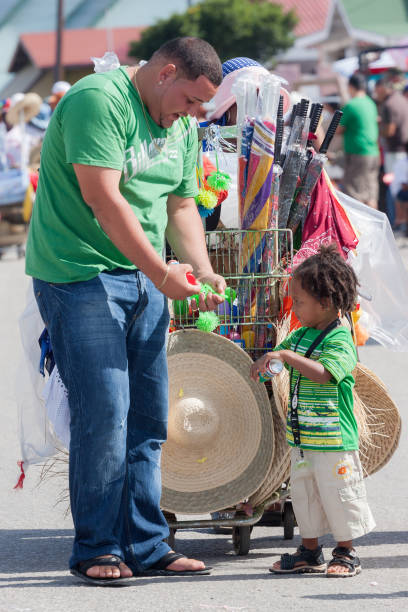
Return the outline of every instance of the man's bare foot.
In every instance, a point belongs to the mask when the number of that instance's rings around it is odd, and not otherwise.
[[[167,570],[180,571],[197,571],[205,569],[205,565],[203,562],[185,557],[177,559],[166,567]],[[168,551],[172,553],[175,551]]]
[[[87,570],[86,573],[89,577],[94,578],[120,578],[131,577],[133,574],[129,567],[125,563],[121,562],[119,567],[113,566],[101,566],[95,565]],[[109,555],[101,555],[100,558],[106,558],[112,556],[108,554]]]

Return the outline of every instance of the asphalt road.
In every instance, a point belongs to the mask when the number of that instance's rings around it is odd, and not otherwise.
[[[407,490],[408,456],[406,452],[408,404],[408,354],[392,353],[377,345],[366,346],[361,351],[361,360],[370,367],[384,380],[401,412],[403,420],[403,430],[400,446],[389,464],[367,481],[369,500],[378,525],[375,531],[357,541],[356,545],[363,564],[363,574],[354,578],[330,580],[323,576],[273,576],[267,569],[280,553],[291,551],[300,542],[296,529],[294,541],[284,541],[282,527],[255,527],[252,534],[250,554],[245,558],[234,555],[230,536],[196,530],[177,532],[176,549],[203,559],[214,568],[211,576],[191,578],[161,578],[135,579],[132,586],[120,588],[96,588],[78,583],[66,570],[73,535],[71,518],[64,515],[64,505],[55,506],[56,497],[64,485],[56,480],[38,486],[39,470],[33,467],[28,473],[23,490],[12,490],[19,474],[16,462],[19,457],[14,383],[20,349],[16,319],[24,306],[27,281],[24,277],[23,262],[12,253],[0,261],[0,403],[1,418],[0,443],[0,612],[13,612],[152,611],[168,612],[189,611],[200,612],[222,610],[235,611],[304,611],[322,609],[332,611],[378,610],[397,611],[408,610],[408,531]],[[323,541],[327,557],[334,542],[328,536]],[[408,245],[400,239],[403,257],[408,259]]]

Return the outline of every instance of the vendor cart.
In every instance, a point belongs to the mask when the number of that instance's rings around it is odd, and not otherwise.
[[[214,271],[223,276],[236,297],[219,306],[218,313],[220,325],[214,332],[235,341],[253,360],[275,345],[275,326],[280,310],[280,293],[282,286],[289,278],[293,255],[292,232],[286,229],[260,230],[229,230],[206,232],[207,248]],[[242,506],[211,514],[211,518],[186,520],[179,520],[174,513],[164,511],[170,530],[168,542],[173,549],[175,542],[175,533],[180,529],[212,528],[217,532],[226,528],[231,529],[234,550],[237,555],[245,555],[249,553],[251,533],[255,524],[283,526],[285,539],[293,538],[295,522],[290,496],[287,472],[274,491],[249,511],[244,499]],[[173,302],[171,331],[195,328],[196,314],[189,305]],[[271,383],[266,383],[272,403],[273,399]],[[269,259],[261,256],[267,249],[269,253]],[[256,253],[256,266],[252,256]]]

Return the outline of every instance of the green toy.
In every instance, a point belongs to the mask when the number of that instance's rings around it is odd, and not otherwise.
[[[208,186],[217,191],[221,191],[229,189],[230,182],[231,180],[229,175],[225,173],[221,172],[217,170],[217,171],[208,176],[207,181]]]
[[[223,298],[228,301],[231,306],[236,297],[236,293],[234,289],[227,287],[224,293],[225,294],[217,293],[212,286],[206,283],[202,283],[199,293],[203,293],[205,298],[210,293],[218,296]],[[195,299],[198,306],[199,300],[199,294],[194,294],[191,299]]]
[[[200,188],[198,194],[195,199],[197,204],[203,206],[205,209],[212,210],[216,207],[218,201],[218,197],[213,191],[204,189],[205,188]]]
[[[220,322],[219,318],[215,312],[211,311],[204,312],[200,312],[199,316],[196,322],[196,327],[201,331],[207,332],[211,332],[215,330],[219,326]]]

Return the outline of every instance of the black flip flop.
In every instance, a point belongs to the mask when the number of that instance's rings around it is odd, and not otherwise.
[[[177,559],[186,558],[186,556],[182,554],[173,552],[169,552],[160,559],[152,566],[141,573],[135,575],[135,577],[144,576],[185,576],[206,575],[210,574],[212,567],[206,567],[201,570],[168,570],[167,567]]]
[[[78,563],[78,564],[69,570],[71,574],[90,584],[98,586],[123,586],[127,584],[130,584],[133,577],[105,578],[95,578],[86,574],[87,570],[95,566],[114,566],[119,568],[120,565],[123,561],[117,555],[112,555],[108,557],[95,557]]]

